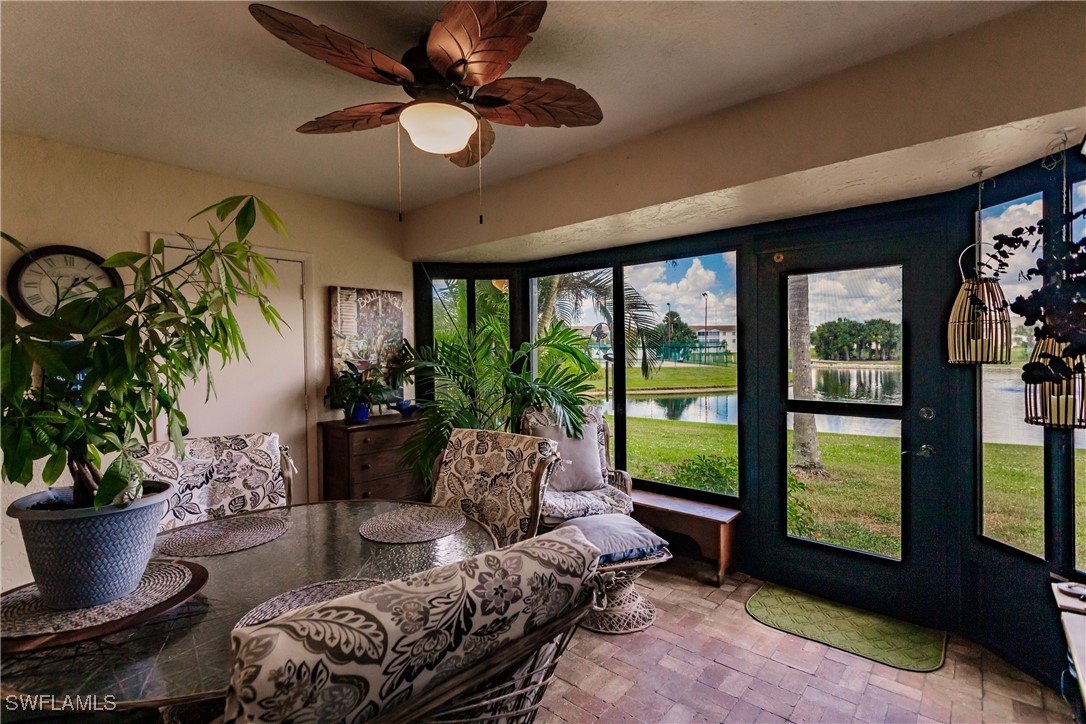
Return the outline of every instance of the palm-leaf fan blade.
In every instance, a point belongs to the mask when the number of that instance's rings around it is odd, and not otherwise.
[[[472,135],[464,149],[453,154],[447,154],[446,157],[453,163],[463,169],[474,165],[492,149],[495,139],[495,133],[492,125],[485,118],[479,118],[479,130]]]
[[[492,122],[508,125],[539,127],[567,127],[589,126],[597,124],[603,119],[602,111],[593,97],[585,91],[564,80],[521,77],[500,79],[479,89],[472,100],[478,113]]]
[[[531,39],[531,33],[537,30],[547,6],[547,2],[470,1],[472,2],[447,2],[431,29],[427,43],[427,54],[433,67],[448,81],[467,86],[482,86],[497,80],[519,56]]]
[[[406,66],[381,52],[369,47],[364,43],[325,26],[318,26],[306,19],[262,4],[251,4],[249,9],[254,18],[268,31],[294,48],[316,59],[370,81],[392,85],[414,82],[414,75]]]
[[[337,133],[371,129],[396,122],[405,103],[370,103],[344,109],[327,114],[304,124],[297,129],[298,132],[312,134]]]

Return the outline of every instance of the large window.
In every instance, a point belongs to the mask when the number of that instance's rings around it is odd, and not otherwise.
[[[738,415],[737,354],[735,251],[625,267],[627,345],[630,351],[625,371],[627,468],[632,476],[707,491],[739,495]]]
[[[590,381],[593,387],[592,395],[609,416],[611,411],[614,367],[611,327],[612,321],[613,286],[611,269],[595,269],[537,278],[532,281],[533,314],[532,319],[532,335],[536,339],[555,323],[564,323],[579,330],[585,335],[587,351],[600,368]],[[614,442],[612,437],[610,454],[614,460]],[[615,424],[611,417],[612,432]],[[537,370],[540,360],[535,360]]]
[[[1011,314],[1013,347],[1010,365],[983,365],[980,404],[982,412],[982,511],[981,530],[983,535],[1037,556],[1044,557],[1044,433],[1042,427],[1025,423],[1025,396],[1022,366],[1028,359],[1034,344],[1033,327],[1025,327],[1023,318]],[[1007,233],[1017,227],[1035,224],[1043,215],[1042,194],[1039,193],[983,209],[981,213],[981,240],[988,244],[996,234]],[[1021,249],[1008,260],[1009,267],[999,280],[1008,301],[1028,293],[1037,281],[1022,278],[1020,274],[1034,265],[1036,256],[1027,249]]]

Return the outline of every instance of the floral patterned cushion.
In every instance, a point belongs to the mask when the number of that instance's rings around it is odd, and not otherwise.
[[[164,530],[247,511],[278,507],[286,505],[285,484],[281,467],[279,437],[277,433],[254,433],[234,436],[197,437],[185,439],[185,457],[178,458],[170,441],[153,442],[135,455],[147,477],[175,483],[177,487],[159,528]]]
[[[435,481],[432,500],[433,504],[456,509],[489,528],[500,547],[534,536],[538,527],[541,500],[548,476],[558,458],[554,441],[543,438],[500,432],[469,429],[454,429],[444,452]]]
[[[629,515],[633,512],[633,498],[611,485],[600,490],[565,492],[548,489],[544,493],[541,513],[544,524],[552,525],[572,518],[615,513]]]
[[[599,551],[576,529],[562,529],[504,548],[319,604],[301,608],[259,625],[235,630],[231,635],[234,660],[224,721],[360,722],[385,712],[565,613],[586,594],[595,576]]]

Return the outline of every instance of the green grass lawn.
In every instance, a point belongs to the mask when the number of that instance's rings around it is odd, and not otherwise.
[[[805,481],[810,489],[801,494],[812,510],[816,540],[895,557],[900,557],[900,441],[896,438],[821,433],[819,437],[824,462],[831,476]],[[1043,553],[1043,500],[1040,447],[986,443],[984,450],[985,484],[985,535],[1034,553]],[[737,456],[738,443],[736,426],[628,418],[628,469],[634,477],[659,480],[670,479],[674,465],[698,455]],[[1076,484],[1076,521],[1086,521],[1086,474],[1078,474]],[[1086,566],[1086,525],[1079,524],[1076,544],[1079,567]],[[1076,450],[1076,469],[1086,472],[1086,450]],[[724,493],[726,486],[700,486]]]
[[[737,367],[733,364],[726,367],[714,366],[670,366],[669,362],[657,369],[649,379],[642,378],[639,368],[626,370],[627,391],[711,388],[733,388],[737,386]],[[604,385],[604,375],[601,370],[591,381],[595,389],[602,390]]]

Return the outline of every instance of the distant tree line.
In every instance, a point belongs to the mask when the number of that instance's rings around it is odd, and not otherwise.
[[[840,360],[844,361],[861,360],[898,360],[900,355],[901,325],[885,319],[872,319],[861,322],[843,317],[820,325],[811,333],[810,337],[816,358],[826,360]]]

